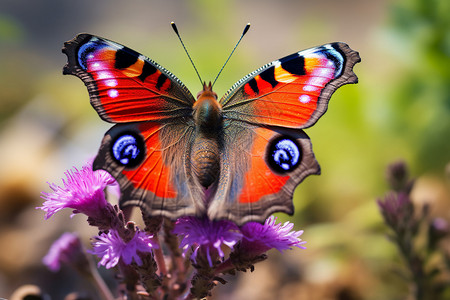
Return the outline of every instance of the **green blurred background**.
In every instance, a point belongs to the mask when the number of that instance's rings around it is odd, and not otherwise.
[[[278,0],[220,1],[195,0],[191,1],[160,0],[117,1],[0,0],[0,297],[8,298],[12,290],[25,283],[39,284],[56,299],[62,299],[61,293],[79,290],[89,292],[90,288],[69,270],[63,269],[58,275],[48,272],[40,262],[52,241],[64,231],[80,231],[86,245],[96,230],[88,227],[82,215],[69,219],[70,212],[61,212],[45,222],[43,212],[33,209],[41,204],[40,191],[48,191],[46,181],[59,183],[64,171],[73,166],[80,167],[96,153],[103,135],[110,125],[100,120],[89,104],[88,94],[82,82],[73,76],[62,76],[62,69],[67,59],[61,52],[63,42],[73,38],[78,32],[88,32],[114,40],[148,56],[174,73],[196,94],[202,88],[169,23],[175,21],[203,79],[212,81],[248,22],[253,26],[214,87],[220,96],[237,80],[264,64],[299,50],[335,41],[344,41],[361,54],[362,62],[354,67],[360,83],[340,88],[333,96],[327,113],[314,127],[306,130],[312,140],[316,156],[322,168],[322,175],[308,178],[298,188],[295,195],[296,212],[292,217],[280,215],[280,219],[295,222],[297,229],[303,229],[308,249],[289,251],[282,255],[271,251],[268,261],[256,265],[256,272],[227,278],[230,283],[215,290],[213,299],[399,299],[408,293],[408,287],[394,271],[402,267],[394,247],[386,240],[384,227],[374,200],[386,192],[385,166],[400,158],[408,163],[414,176],[419,178],[413,191],[414,201],[432,203],[432,216],[450,219],[449,182],[450,136],[450,0],[344,1],[323,0],[311,1]],[[111,273],[103,273],[112,282]]]

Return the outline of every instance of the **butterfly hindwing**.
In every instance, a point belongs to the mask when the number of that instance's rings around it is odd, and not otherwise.
[[[156,216],[160,215],[172,218],[176,218],[183,215],[200,215],[204,211],[203,202],[197,200],[202,198],[202,190],[190,175],[190,165],[186,154],[189,150],[193,135],[193,127],[171,124],[165,125],[155,122],[137,122],[139,123],[117,124],[106,133],[94,164],[94,169],[106,169],[118,182],[121,189],[121,206],[137,205],[141,207],[147,214]]]
[[[68,57],[68,64],[64,67],[63,74],[72,74],[82,79],[88,89],[92,105],[103,120],[114,123],[146,121],[153,120],[162,120],[190,116],[192,112],[192,106],[195,100],[192,95],[182,83],[175,76],[155,62],[131,49],[106,39],[87,34],[80,34],[72,40],[65,43],[63,51]]]
[[[221,173],[216,195],[208,209],[208,216],[212,219],[230,219],[239,224],[251,221],[263,222],[271,213],[278,212],[293,213],[292,195],[296,186],[308,175],[320,173],[320,169],[312,151],[312,147],[309,137],[301,130],[296,130],[279,128],[275,129],[248,125],[243,122],[233,121],[224,129],[224,141],[225,145],[221,159]]]
[[[247,75],[233,86],[220,101],[223,107],[224,118],[244,121],[265,126],[279,126],[291,128],[306,128],[312,126],[327,110],[329,99],[336,89],[345,84],[357,82],[357,78],[352,69],[355,63],[361,61],[358,52],[351,50],[345,43],[332,43],[302,51],[272,62]]]

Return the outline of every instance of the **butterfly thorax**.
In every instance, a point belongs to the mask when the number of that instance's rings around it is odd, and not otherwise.
[[[194,107],[193,115],[196,128],[196,136],[193,143],[192,148],[191,164],[193,172],[200,184],[205,187],[208,187],[216,181],[218,177],[220,168],[220,161],[218,141],[218,133],[222,125],[222,118],[221,107],[217,99],[217,95],[212,90],[211,83],[207,86],[205,82],[203,89],[198,95]]]
[[[222,118],[221,111],[221,107],[217,99],[217,94],[212,91],[211,85],[207,86],[205,83],[203,90],[198,93],[197,100],[193,107],[194,110],[193,115],[195,123],[199,130],[205,132],[217,132],[217,129],[221,126]]]

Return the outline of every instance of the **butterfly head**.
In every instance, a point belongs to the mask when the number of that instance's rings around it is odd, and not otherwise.
[[[205,81],[203,84],[203,90],[198,93],[197,96],[197,103],[200,98],[214,98],[216,101],[218,97],[216,93],[212,91],[212,85],[210,81],[207,85]]]
[[[216,131],[221,125],[222,116],[222,112],[221,106],[217,100],[217,94],[212,91],[211,81],[207,86],[206,81],[203,86],[203,90],[199,92],[197,96],[197,100],[193,106],[194,110],[193,114],[195,122],[199,129],[205,132],[209,132]]]

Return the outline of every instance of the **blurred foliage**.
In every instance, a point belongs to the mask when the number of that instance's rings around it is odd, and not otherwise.
[[[450,158],[450,20],[450,2],[443,0],[409,0],[393,4],[390,22],[391,46],[395,51],[400,64],[396,79],[390,87],[391,96],[389,100],[393,102],[393,108],[391,121],[393,128],[398,135],[404,137],[406,145],[417,148],[414,161],[420,171],[429,170],[441,171],[444,163],[448,162]]]
[[[23,37],[23,28],[21,28],[21,26],[19,22],[13,18],[9,16],[0,14],[0,43],[4,44],[5,43],[15,42],[22,39]]]

